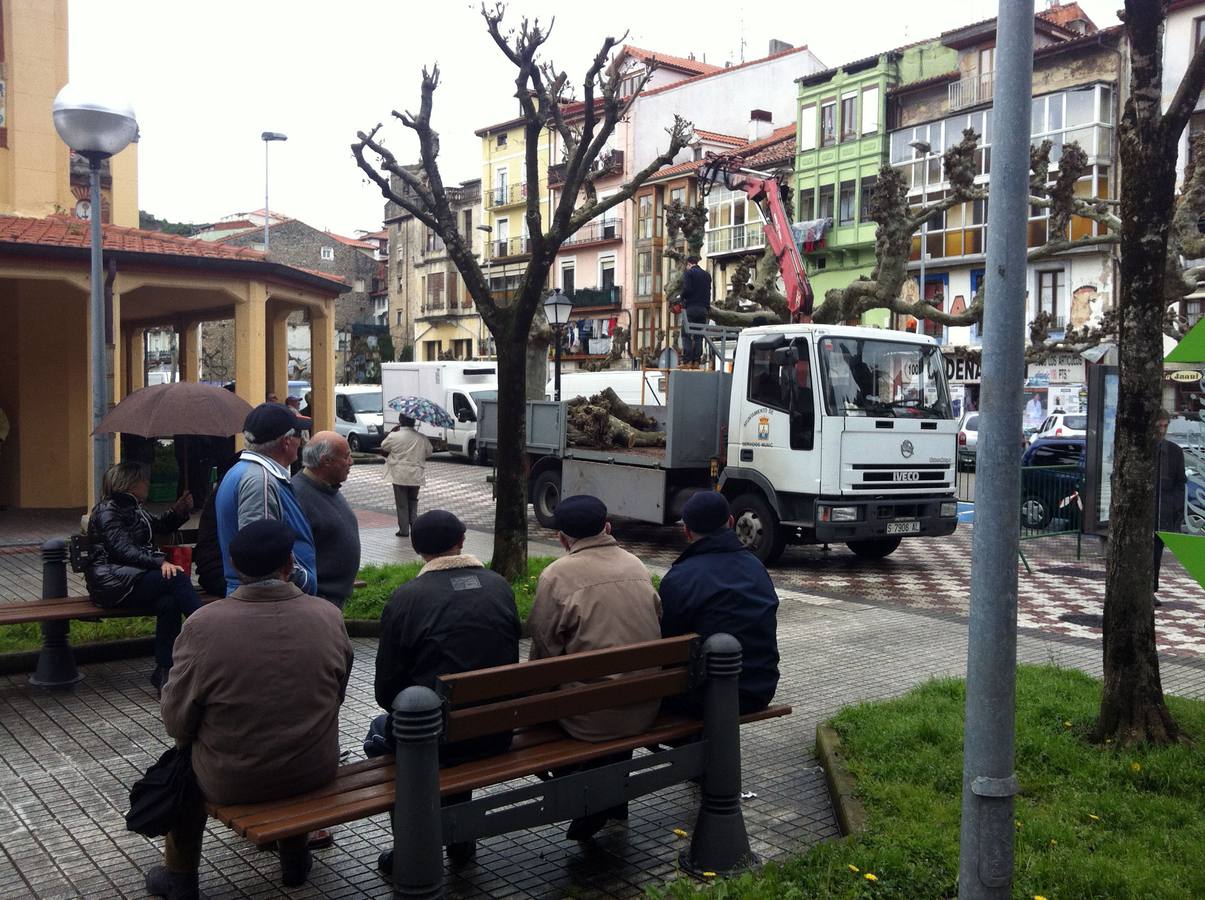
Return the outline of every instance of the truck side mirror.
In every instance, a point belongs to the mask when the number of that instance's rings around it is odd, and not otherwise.
[[[799,360],[799,354],[796,348],[792,346],[788,346],[774,350],[772,356],[773,364],[778,367],[793,367]]]

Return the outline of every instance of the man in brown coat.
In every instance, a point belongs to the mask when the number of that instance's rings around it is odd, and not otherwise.
[[[532,639],[531,660],[591,650],[600,650],[660,639],[660,601],[645,565],[635,556],[620,547],[612,535],[606,507],[597,497],[581,495],[562,499],[555,510],[559,541],[569,553],[546,568],[541,575],[528,623]],[[651,701],[569,717],[559,723],[575,739],[598,742],[647,731],[656,717],[660,703]],[[585,840],[603,827],[608,819],[626,819],[626,805],[574,820],[567,833],[568,839]],[[600,760],[598,764],[615,761],[618,757]]]
[[[321,787],[335,779],[339,754],[338,717],[354,657],[339,608],[305,593],[289,581],[294,565],[292,549],[296,535],[286,523],[266,518],[243,527],[230,542],[230,557],[242,583],[230,596],[210,603],[188,620],[175,644],[173,674],[162,694],[162,717],[167,732],[180,744],[192,744],[192,762],[203,799],[180,809],[176,823],[165,841],[165,866],[154,867],[147,875],[147,891],[156,897],[191,898],[198,896],[198,871],[208,801],[219,805],[260,802],[288,797]],[[312,862],[305,835],[280,841],[281,876],[285,886],[303,885]]]

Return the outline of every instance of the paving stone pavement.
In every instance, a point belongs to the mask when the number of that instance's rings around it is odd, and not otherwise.
[[[23,676],[0,677],[0,895],[47,898],[144,896],[140,873],[158,861],[162,844],[123,831],[129,786],[167,745],[147,676],[149,660],[132,660],[85,667],[86,680],[72,692],[50,693],[30,689]],[[744,811],[755,850],[769,860],[791,855],[837,834],[822,777],[812,752],[815,723],[850,702],[892,696],[931,676],[964,672],[966,624],[946,614],[859,603],[784,591],[779,633],[783,660],[779,698],[796,706],[794,716],[743,730],[744,788],[758,795],[744,802]],[[690,828],[698,803],[697,789],[688,785],[663,791],[634,803],[628,826],[610,826],[591,847],[564,841],[557,825],[481,841],[477,861],[448,875],[452,897],[631,897],[676,876],[676,855],[683,845],[672,829]],[[389,897],[389,886],[374,873],[376,853],[389,842],[386,816],[339,827],[336,847],[320,852],[308,888],[287,893],[293,897]],[[212,898],[287,896],[277,881],[277,860],[215,825],[206,836],[202,886]],[[355,669],[341,717],[341,744],[357,759],[367,720],[376,712],[371,692],[375,641],[357,640]],[[1087,640],[1021,635],[1018,650],[1020,660],[1074,666],[1099,675],[1100,649]],[[1205,697],[1205,663],[1163,656],[1163,682],[1169,693]]]

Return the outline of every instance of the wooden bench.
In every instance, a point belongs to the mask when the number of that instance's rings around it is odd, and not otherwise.
[[[103,619],[154,616],[153,612],[144,609],[123,607],[99,607],[87,596],[67,596],[67,563],[69,554],[66,541],[55,539],[42,544],[43,571],[42,600],[0,603],[0,626],[30,623],[42,623],[43,642],[34,674],[30,678],[30,684],[47,688],[72,686],[82,680],[69,641],[70,621],[99,621]],[[198,595],[203,604],[219,598],[198,590]],[[366,581],[355,580],[353,588],[366,587]]]
[[[741,656],[739,643],[729,635],[715,635],[704,642],[691,635],[603,651],[594,651],[447,676],[439,680],[439,693],[423,687],[409,687],[394,699],[392,725],[397,744],[396,757],[371,759],[340,767],[335,782],[321,789],[282,801],[209,808],[209,814],[258,844],[393,811],[395,891],[406,896],[439,896],[443,889],[442,847],[583,816],[610,808],[671,785],[702,777],[702,801],[689,849],[682,853],[682,867],[695,872],[733,873],[754,863],[741,812],[740,725],[790,714],[789,706],[776,706],[740,717],[737,687]],[[663,712],[646,732],[597,744],[570,738],[555,722],[567,716],[682,694],[699,688],[704,692],[702,720]],[[513,730],[513,741],[507,752],[439,769],[439,745]],[[441,807],[442,799],[536,775],[546,779]],[[547,778],[548,772],[586,765],[617,753],[655,747],[655,752]],[[614,678],[566,687],[561,685],[606,676]]]

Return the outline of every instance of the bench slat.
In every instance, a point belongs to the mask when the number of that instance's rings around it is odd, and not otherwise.
[[[683,693],[689,689],[689,673],[684,667],[663,672],[627,675],[603,682],[562,688],[525,697],[454,710],[447,716],[446,741],[458,741],[493,734],[525,726],[558,720],[567,716],[615,708]]]
[[[332,793],[339,779],[330,787],[289,800],[242,806],[210,807],[210,814],[256,843],[263,843],[391,811],[394,799],[393,760],[369,760],[375,772],[386,779],[373,786],[359,788],[343,793]],[[702,730],[702,721],[666,715],[660,717],[649,731],[631,737],[596,743],[581,741],[566,737],[523,749],[515,749],[497,756],[440,770],[440,790],[442,795],[455,794],[512,780],[555,768],[587,762],[602,756],[687,737]],[[790,706],[775,706],[740,718],[742,724],[788,715],[791,711]],[[522,742],[524,732],[516,734],[516,746]],[[356,763],[358,773],[365,771],[365,763]]]
[[[71,620],[76,619],[95,619],[141,617],[153,617],[155,612],[146,608],[112,607],[106,608],[95,605],[87,596],[43,599],[0,604],[0,625],[20,624],[34,622]],[[219,598],[198,591],[198,598],[205,604]]]
[[[455,707],[557,687],[567,682],[588,680],[605,676],[688,663],[699,638],[692,634],[668,639],[639,643],[612,649],[580,652],[567,656],[536,660],[462,673],[440,676],[437,689]]]

